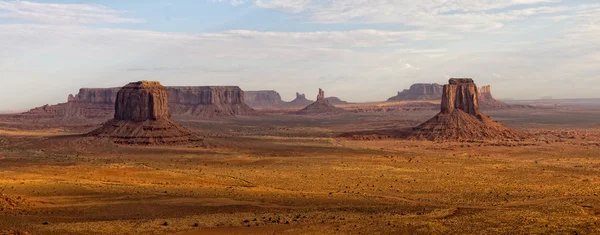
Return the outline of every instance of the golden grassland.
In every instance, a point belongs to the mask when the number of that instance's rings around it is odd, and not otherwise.
[[[49,131],[0,132],[0,233],[73,234],[423,234],[600,234],[600,128],[561,127],[554,129],[531,129],[533,138],[519,142],[439,142],[384,139],[375,141],[355,140],[336,137],[336,133],[349,128],[364,129],[372,122],[383,128],[399,121],[375,116],[362,116],[356,119],[345,117],[302,118],[296,117],[284,120],[244,119],[221,122],[221,130],[196,125],[216,125],[216,122],[186,123],[206,135],[210,148],[182,147],[128,147],[74,134]]]

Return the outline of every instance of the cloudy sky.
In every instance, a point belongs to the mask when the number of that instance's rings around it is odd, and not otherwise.
[[[0,110],[20,110],[51,103],[65,102],[68,94],[75,93],[82,87],[113,87],[139,80],[159,80],[165,85],[237,85],[246,90],[273,89],[279,91],[285,100],[292,100],[297,90],[315,97],[319,87],[325,89],[328,96],[336,96],[349,101],[382,101],[414,83],[423,82],[445,83],[449,77],[473,77],[479,85],[491,84],[496,97],[526,99],[550,96],[557,98],[600,98],[600,1],[594,0],[256,0],[101,0],[94,1],[74,0],[23,1],[0,0]]]

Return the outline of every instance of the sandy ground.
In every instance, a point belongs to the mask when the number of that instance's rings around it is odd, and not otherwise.
[[[411,127],[434,115],[433,111],[341,115],[320,117],[293,116],[280,114],[222,120],[179,120],[204,136],[211,147],[128,147],[78,135],[96,126],[60,128],[61,123],[38,124],[33,128],[26,122],[0,121],[0,234],[240,234],[600,234],[600,111],[591,110],[503,110],[490,112],[492,117],[530,134],[530,139],[518,142],[449,142],[411,141],[384,137],[376,140],[359,140],[336,137],[345,132],[379,130]]]

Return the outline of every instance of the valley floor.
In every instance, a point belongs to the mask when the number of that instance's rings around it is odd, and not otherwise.
[[[128,147],[78,135],[98,125],[62,128],[58,125],[29,124],[12,120],[0,121],[0,233],[69,234],[377,234],[600,234],[600,121],[595,110],[581,111],[572,123],[567,120],[570,112],[518,111],[505,110],[492,112],[492,117],[531,134],[531,139],[515,142],[447,142],[413,141],[383,137],[370,140],[337,137],[344,132],[409,128],[433,116],[434,112],[371,114],[350,114],[327,117],[308,117],[285,115],[274,115],[223,120],[179,120],[205,136],[209,148],[194,146],[172,147]]]

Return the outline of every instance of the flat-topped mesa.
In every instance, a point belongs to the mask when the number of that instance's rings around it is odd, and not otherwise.
[[[254,110],[244,103],[244,93],[238,86],[181,86],[177,87],[165,87],[168,94],[168,102],[171,107],[170,113],[176,116],[186,116],[207,118],[227,116],[250,115],[254,113]],[[114,117],[117,94],[122,88],[118,88],[84,88],[80,89],[78,94],[74,95],[69,95],[68,102],[47,107],[34,108],[24,114],[56,118],[71,119],[75,118],[107,120]]]
[[[495,99],[492,94],[491,91],[491,87],[492,86],[488,85],[487,86],[483,86],[479,88],[479,97],[478,95],[479,103],[480,107],[486,109],[508,108],[512,107],[512,106],[501,101]]]
[[[388,99],[388,101],[403,101],[426,100],[438,100],[441,98],[443,91],[443,86],[439,84],[435,83],[419,83],[411,85],[409,89],[405,89],[401,92],[400,92],[395,96]]]
[[[169,119],[168,101],[168,94],[166,88],[158,82],[152,81],[142,81],[130,83],[123,87],[117,94],[114,119],[116,120],[139,121]]]
[[[273,90],[264,90],[260,91],[244,91],[244,102],[251,107],[257,109],[276,108],[280,108],[284,107],[284,103],[279,93]]]
[[[73,95],[69,95],[68,102],[73,102],[93,104],[106,104],[113,105],[116,101],[116,96],[118,92],[121,88],[81,88],[78,93],[79,94]]]
[[[177,104],[192,105],[226,104],[244,104],[244,92],[238,86],[177,86],[175,87],[168,87],[167,89],[169,93],[169,103]]]
[[[169,103],[171,107],[171,114],[174,116],[180,116],[203,117],[208,118],[215,117],[253,115],[256,111],[244,102],[244,91],[236,86],[187,86],[185,87],[167,87],[169,95]]]
[[[176,122],[171,120],[169,115],[168,98],[168,94],[167,89],[158,82],[152,81],[131,82],[123,87],[117,94],[115,109],[114,119],[107,122],[101,127],[89,133],[88,135],[109,139],[118,144],[141,144],[145,145],[162,144],[184,144],[202,141],[193,132],[185,128]]]
[[[478,88],[475,84],[472,79],[468,78],[451,78],[448,85],[444,85],[443,90],[441,106],[441,113],[450,113],[456,109],[458,109],[475,116],[479,114]]]
[[[339,99],[341,98],[335,97],[326,97],[325,100],[328,100],[326,101],[333,105],[343,105],[350,104],[349,102]]]

